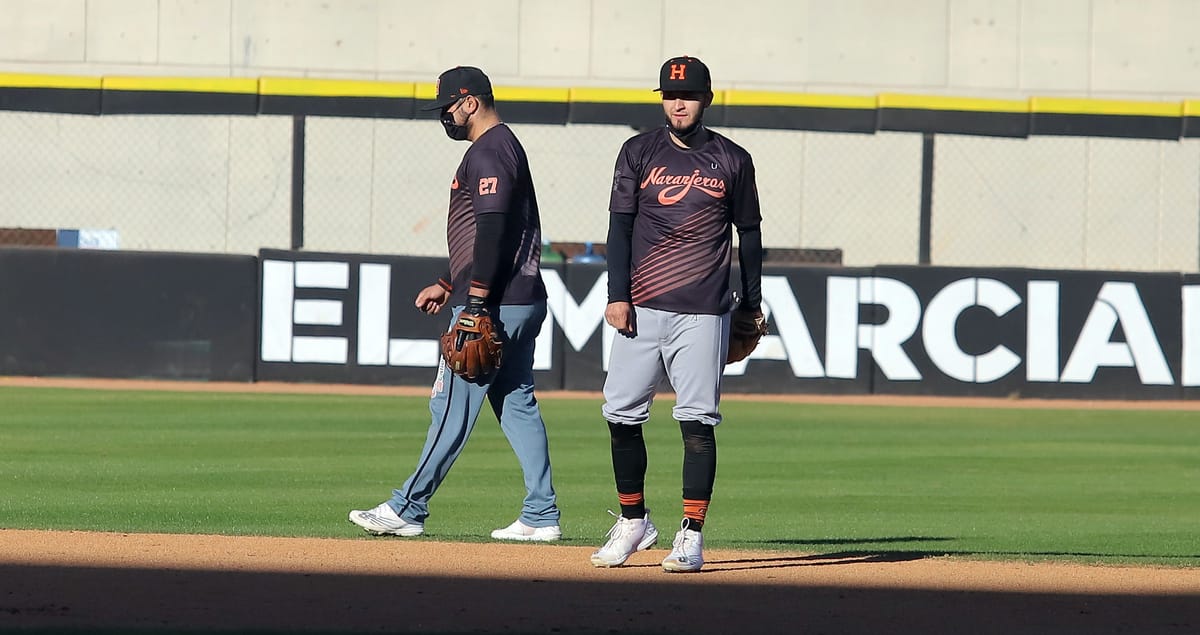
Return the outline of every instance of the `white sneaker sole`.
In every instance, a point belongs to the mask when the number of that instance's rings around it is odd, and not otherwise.
[[[497,530],[491,533],[491,538],[499,540],[530,542],[552,542],[557,541],[561,538],[561,534],[557,535],[540,535],[533,534],[529,535],[519,534],[509,534]]]
[[[605,560],[597,552],[592,555],[590,560],[593,566],[597,568],[609,568],[618,567],[624,564],[632,554],[631,552],[618,560]],[[648,550],[656,544],[658,539],[658,531],[653,527],[653,531],[646,534],[638,545],[634,552]]]
[[[385,535],[392,535],[404,537],[415,537],[423,534],[423,526],[411,524],[395,529],[378,528],[372,525],[367,521],[359,518],[352,512],[348,517],[349,521],[362,529],[369,534],[378,536]]]
[[[675,560],[667,559],[662,562],[662,567],[665,571],[670,573],[693,572],[700,571],[703,565],[703,561],[695,563],[681,563]]]

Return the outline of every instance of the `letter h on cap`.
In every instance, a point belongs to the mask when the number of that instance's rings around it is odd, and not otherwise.
[[[672,64],[669,78],[672,80],[686,80],[686,64],[679,63],[681,64]]]

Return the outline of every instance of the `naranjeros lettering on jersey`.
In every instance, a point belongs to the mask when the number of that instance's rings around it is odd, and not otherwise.
[[[478,215],[496,213],[506,214],[503,236],[481,237],[499,249],[499,264],[493,280],[486,281],[491,291],[491,300],[498,304],[528,304],[546,298],[546,291],[539,272],[541,243],[540,218],[527,158],[519,141],[506,125],[500,124],[490,129],[474,141],[463,157],[451,185],[447,231],[453,305],[465,304],[467,292],[471,284]]]
[[[710,139],[697,148],[683,149],[672,142],[665,127],[634,136],[625,143],[618,158],[610,202],[610,212],[635,214],[631,259],[631,292],[634,305],[682,313],[720,314],[729,310],[729,279],[731,256],[732,225],[756,226],[762,221],[750,154],[729,139],[709,130]]]
[[[715,198],[724,198],[726,186],[724,179],[718,177],[702,176],[701,170],[697,168],[689,175],[683,176],[666,174],[667,166],[659,166],[652,169],[641,185],[641,189],[645,190],[649,186],[659,186],[658,195],[658,202],[664,205],[673,205],[681,200],[695,187],[701,191]]]

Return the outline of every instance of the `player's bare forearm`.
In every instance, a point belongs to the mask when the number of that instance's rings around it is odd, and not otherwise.
[[[418,310],[431,315],[436,314],[441,310],[449,299],[450,293],[443,287],[439,284],[433,284],[422,289],[417,295],[414,304]]]

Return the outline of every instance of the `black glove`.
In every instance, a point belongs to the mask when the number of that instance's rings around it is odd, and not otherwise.
[[[464,313],[476,317],[486,316],[489,315],[489,311],[486,306],[486,298],[469,294],[466,307],[465,308]]]

